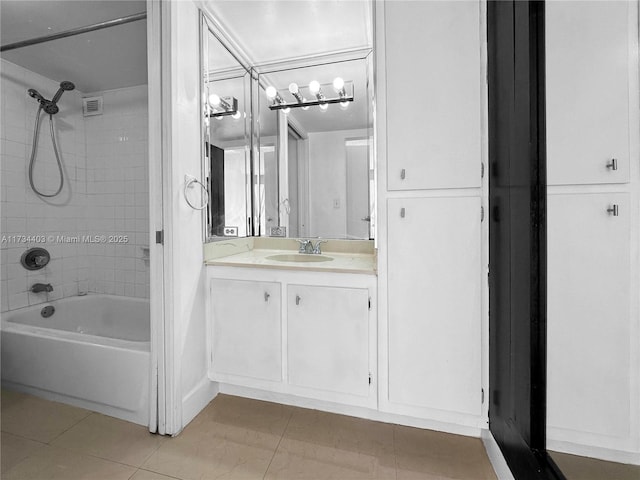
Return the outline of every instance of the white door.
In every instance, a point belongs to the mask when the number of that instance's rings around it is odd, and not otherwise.
[[[369,156],[368,158],[369,147],[367,139],[358,141],[347,141],[345,145],[346,155],[347,177],[347,189],[346,193],[347,209],[347,238],[352,239],[370,239],[370,224],[371,220],[369,208]]]
[[[369,297],[368,290],[363,288],[342,288],[296,285],[288,285],[288,317],[287,321],[288,335],[288,382],[293,385],[320,390],[366,397],[369,393]]]
[[[548,181],[549,185],[568,184],[624,183],[629,181],[629,46],[628,9],[632,2],[620,1],[554,1],[546,3],[545,20],[546,54],[546,116]],[[611,164],[615,158],[617,171]]]
[[[634,330],[630,316],[630,201],[627,193],[597,193],[599,194],[548,195],[548,241],[547,398],[547,430],[549,447],[556,440],[616,449],[631,448],[621,440],[629,436],[633,410],[638,406],[630,404],[632,377],[638,377],[638,365],[632,361],[630,348]],[[606,211],[618,205],[618,217]]]
[[[481,202],[479,197],[452,197],[448,198],[398,198],[388,200],[388,296],[389,400],[392,404],[443,410],[478,415],[481,411],[481,249]]]
[[[481,75],[480,1],[391,1],[384,2],[385,20],[387,131],[388,165],[388,190],[481,187],[481,85],[484,80]]]
[[[221,279],[212,279],[210,285],[210,295],[212,322],[212,363],[210,372],[213,379],[230,381],[229,376],[278,381],[282,379],[281,344],[281,287],[279,283],[245,281]]]

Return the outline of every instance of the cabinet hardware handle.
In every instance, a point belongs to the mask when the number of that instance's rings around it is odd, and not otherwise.
[[[267,292],[264,293],[264,298],[265,302],[268,302],[269,298],[270,298],[270,294]]]
[[[405,209],[404,207],[400,209],[400,216],[401,218],[405,218]]]
[[[296,295],[296,305],[299,305],[301,300],[301,297],[298,295]]]
[[[405,169],[401,169],[400,177],[403,181],[406,177],[406,173]]]
[[[618,163],[616,158],[612,158],[611,161],[606,164],[607,169],[609,169],[613,171],[618,170]]]
[[[617,204],[613,204],[610,208],[607,209],[607,211],[610,215],[615,216],[619,216],[619,207]]]

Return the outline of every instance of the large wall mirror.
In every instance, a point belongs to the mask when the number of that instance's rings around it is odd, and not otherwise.
[[[375,230],[375,181],[372,23],[371,2],[323,3],[321,9],[316,2],[264,2],[247,0],[242,2],[221,1],[207,4],[207,12],[203,14],[203,171],[209,191],[209,202],[206,212],[206,241],[213,241],[235,236],[317,237],[339,239],[373,239]],[[305,17],[309,22],[298,22]]]
[[[359,59],[265,72],[259,75],[259,170],[260,175],[258,235],[298,237],[317,237],[347,239],[368,239],[373,237],[374,189],[373,122],[370,73],[370,55]]]
[[[251,154],[250,150],[251,118],[251,72],[237,60],[214,33],[213,27],[203,15],[202,19],[203,123],[203,174],[209,194],[209,202],[206,210],[206,227],[205,238],[209,240],[228,237],[247,236],[252,234],[251,215]]]

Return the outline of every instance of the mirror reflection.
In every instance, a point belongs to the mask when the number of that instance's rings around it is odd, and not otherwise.
[[[204,173],[210,197],[206,213],[207,217],[206,238],[246,236],[251,234],[250,211],[250,105],[251,79],[250,72],[243,67],[212,32],[204,18],[203,21],[203,76],[204,160]]]
[[[373,237],[372,221],[374,181],[372,103],[369,76],[370,65],[368,56],[361,59],[266,72],[259,75],[260,175],[260,187],[259,234],[270,236],[339,238],[344,239],[368,239]]]

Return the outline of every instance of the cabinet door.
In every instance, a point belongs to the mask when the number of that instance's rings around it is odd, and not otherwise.
[[[631,378],[638,375],[638,365],[632,361],[630,346],[634,332],[630,316],[630,205],[628,193],[609,194],[548,195],[548,321],[547,330],[547,430],[549,439],[618,448],[623,445],[613,445],[614,439],[628,437],[632,417],[630,410],[638,405],[631,405]],[[614,216],[606,211],[614,205],[619,205],[619,216]]]
[[[481,278],[481,203],[479,197],[388,199],[388,287],[389,401],[396,404],[480,415],[481,405]]]
[[[566,184],[624,183],[629,181],[629,50],[628,10],[630,1],[555,1],[546,3],[546,115],[548,184]],[[618,170],[606,167],[615,157]]]
[[[281,326],[281,288],[279,283],[243,281],[222,279],[212,279],[210,284],[212,324],[212,372],[214,377],[219,375],[247,377],[257,379],[280,381],[282,377]]]
[[[296,285],[289,285],[288,293],[288,382],[293,385],[340,393],[366,397],[369,392],[369,297],[367,288],[342,288]]]
[[[387,151],[388,155],[388,190],[479,187],[481,182],[481,72],[480,13],[478,1],[433,2],[395,1],[384,3],[385,14]]]

